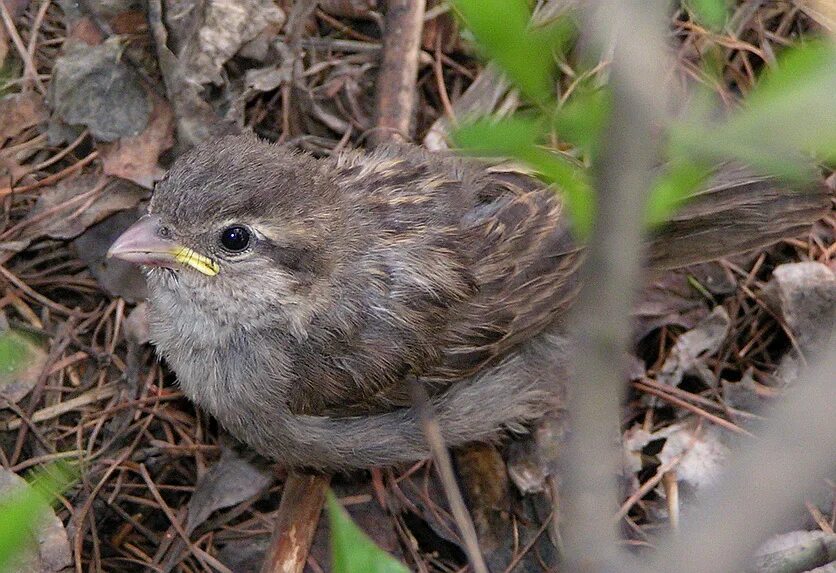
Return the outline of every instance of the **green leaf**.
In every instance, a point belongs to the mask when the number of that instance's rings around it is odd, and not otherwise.
[[[537,146],[520,151],[516,156],[534,168],[550,183],[555,184],[561,192],[571,218],[574,230],[579,239],[586,239],[591,231],[595,215],[595,194],[586,172],[584,168],[559,155]]]
[[[702,125],[687,124],[674,126],[671,131],[672,148],[677,156],[697,155],[700,159],[739,159],[763,172],[798,181],[808,181],[817,177],[815,162],[807,155],[812,155],[823,161],[836,161],[836,49],[832,43],[822,41],[811,43],[785,51],[775,68],[766,73],[744,102],[745,106],[724,123],[706,128]]]
[[[387,553],[375,545],[373,541],[355,525],[347,513],[336,499],[332,492],[329,492],[327,500],[331,535],[332,555],[332,570],[336,573],[408,573],[407,568]]]
[[[784,51],[775,68],[768,71],[759,83],[746,99],[746,109],[737,114],[728,122],[726,130],[737,139],[747,138],[756,141],[774,139],[783,147],[818,155],[828,160],[836,157],[836,47],[832,42],[814,42]]]
[[[36,384],[41,374],[47,358],[46,350],[37,338],[24,331],[16,329],[8,329],[4,331],[0,330],[0,392],[9,402],[16,403],[27,395]]]
[[[55,495],[66,489],[75,480],[75,472],[66,464],[56,463],[34,472],[28,486],[16,488],[0,497],[0,571],[4,571],[10,562],[25,544],[39,525]]]
[[[651,226],[659,225],[668,221],[670,217],[709,177],[711,170],[706,165],[695,162],[685,158],[676,158],[668,164],[665,171],[657,180],[651,192],[646,210],[646,223]]]
[[[514,156],[518,150],[532,146],[543,137],[545,133],[542,119],[529,115],[517,114],[504,119],[496,120],[488,118],[479,119],[469,123],[463,124],[452,133],[452,139],[455,145],[464,149],[478,154],[490,156]]]
[[[532,32],[529,27],[530,11],[524,0],[452,0],[452,4],[489,58],[493,59],[523,93],[536,103],[544,104],[552,99],[554,61],[553,50],[556,46],[552,42],[564,36],[552,30],[546,31],[540,30]]]
[[[720,30],[725,24],[728,17],[728,8],[725,0],[688,0],[687,5],[688,9],[697,20],[713,30]]]
[[[611,113],[612,107],[612,99],[610,91],[605,88],[592,91],[580,92],[571,97],[567,103],[556,111],[553,124],[559,138],[579,147],[594,157],[596,151],[599,146],[600,139]]]

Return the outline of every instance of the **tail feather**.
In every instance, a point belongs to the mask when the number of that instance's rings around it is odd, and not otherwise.
[[[755,176],[738,168],[727,168],[716,176],[711,184],[688,200],[667,224],[657,231],[649,247],[649,264],[655,269],[670,269],[708,261],[767,246],[782,239],[799,235],[815,221],[825,216],[833,207],[834,190],[821,183],[807,186],[793,186],[770,177]]]

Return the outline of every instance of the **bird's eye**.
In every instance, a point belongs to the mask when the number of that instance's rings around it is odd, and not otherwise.
[[[245,226],[235,225],[226,228],[221,232],[220,241],[222,246],[227,250],[233,252],[239,252],[243,251],[249,246],[251,239],[251,233]]]

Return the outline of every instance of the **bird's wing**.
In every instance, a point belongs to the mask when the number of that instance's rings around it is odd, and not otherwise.
[[[535,180],[517,173],[503,173],[490,176],[479,194],[484,196],[480,205],[465,216],[459,227],[447,229],[448,236],[438,240],[443,244],[458,245],[457,253],[468,252],[468,282],[474,286],[438,313],[436,328],[424,330],[425,361],[413,362],[405,375],[421,379],[431,394],[443,391],[452,384],[469,378],[487,366],[497,362],[517,346],[555,322],[571,301],[578,289],[578,269],[582,253],[573,240],[569,227],[561,213],[561,204],[554,193]],[[375,391],[355,400],[345,400],[326,413],[344,415],[378,412],[411,404],[408,384],[400,379],[379,386]]]
[[[473,296],[455,306],[438,339],[441,359],[420,375],[428,381],[456,380],[472,376],[486,366],[500,359],[517,345],[539,333],[558,319],[570,304],[579,287],[578,268],[582,258],[582,251],[574,240],[560,202],[552,191],[533,179],[516,173],[492,173],[490,183],[497,197],[490,207],[493,212],[464,226],[474,254],[473,279],[477,287]]]

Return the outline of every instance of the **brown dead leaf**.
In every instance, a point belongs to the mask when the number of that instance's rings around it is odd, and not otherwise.
[[[16,184],[23,178],[32,172],[31,170],[23,166],[11,157],[0,157],[0,178],[5,182],[9,182],[10,187]]]
[[[103,290],[114,296],[119,296],[130,302],[138,302],[146,298],[147,294],[145,279],[138,265],[106,256],[107,251],[115,239],[146,211],[143,207],[121,211],[90,227],[74,240],[72,244],[79,258],[87,265],[90,272],[96,279]]]
[[[54,511],[50,511],[39,523],[39,526],[31,531],[26,543],[21,550],[4,569],[4,573],[58,573],[63,571],[72,564],[72,554],[66,530]],[[0,496],[6,493],[17,489],[30,487],[25,480],[16,474],[4,468],[0,468]]]
[[[158,166],[159,155],[174,144],[174,116],[170,105],[160,97],[154,97],[154,104],[148,124],[143,132],[136,136],[124,137],[113,143],[99,145],[104,173],[132,181],[151,190],[155,181],[162,177],[165,171]]]
[[[269,470],[258,466],[251,455],[243,454],[232,447],[222,444],[221,458],[197,483],[188,505],[188,516],[185,529],[189,535],[210,516],[214,511],[235,505],[261,493],[271,485],[274,477]]]
[[[110,24],[116,34],[141,34],[147,32],[147,17],[144,12],[137,10],[127,10],[118,13],[109,19]]]
[[[13,252],[19,252],[24,249],[35,239],[44,236],[59,239],[70,239],[78,236],[91,226],[114,213],[135,207],[148,194],[146,190],[126,180],[114,179],[99,175],[86,174],[71,179],[67,179],[52,187],[45,188],[27,217],[16,226],[18,232],[0,244],[0,249]]]
[[[84,175],[58,184],[42,193],[31,213],[29,219],[38,221],[32,230],[39,236],[45,235],[57,239],[69,239],[78,236],[89,227],[116,212],[135,207],[142,198],[146,196],[147,191],[126,181],[108,179],[99,175]]]
[[[47,116],[40,95],[33,93],[7,95],[0,100],[0,140],[15,137],[26,129],[46,120]]]
[[[708,315],[710,308],[710,297],[715,296],[721,297],[735,291],[737,282],[720,263],[704,263],[683,269],[666,272],[652,280],[641,292],[638,303],[633,310],[636,324],[634,332],[634,340],[638,342],[656,328],[673,325],[681,327],[689,330]]]

